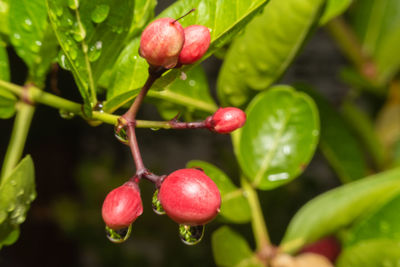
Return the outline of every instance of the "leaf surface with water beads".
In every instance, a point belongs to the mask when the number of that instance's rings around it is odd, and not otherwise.
[[[25,221],[27,211],[31,203],[36,197],[34,174],[34,166],[31,157],[28,155],[17,165],[8,177],[2,177],[0,185],[0,248],[4,245],[9,245],[15,242],[19,235],[19,225]]]
[[[258,12],[260,12],[268,0],[244,0],[240,1],[232,0],[184,0],[176,2],[161,13],[158,17],[167,17],[178,18],[184,14],[192,8],[197,10],[179,21],[183,27],[195,24],[204,25],[210,29],[211,39],[211,43],[207,53],[197,62],[193,65],[186,65],[179,69],[175,69],[168,72],[152,86],[152,90],[162,90],[172,83],[176,78],[180,76],[182,71],[186,72],[229,42]],[[105,111],[114,111],[135,97],[148,76],[147,70],[148,66],[147,62],[139,56],[137,49],[132,48],[138,47],[139,40],[133,40],[129,45],[132,49],[126,49],[120,54],[119,59],[114,69],[114,82],[109,89],[113,92],[107,94],[107,102],[105,105]]]
[[[13,0],[9,2],[9,24],[10,40],[16,52],[24,61],[28,67],[29,75],[28,80],[36,84],[41,87],[43,84],[48,70],[57,53],[57,44],[51,28],[48,22],[46,4],[45,0],[33,0],[29,1],[21,0]]]
[[[112,66],[119,52],[122,48],[129,32],[133,18],[134,10],[134,0],[103,0],[99,1],[57,0],[47,0],[50,19],[58,40],[62,48],[62,52],[59,56],[59,62],[62,67],[71,71],[73,74],[85,104],[85,114],[90,115],[92,108],[96,105],[97,101],[96,93],[99,79],[106,69]]]

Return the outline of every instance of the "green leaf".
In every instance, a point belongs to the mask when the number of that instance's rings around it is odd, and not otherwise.
[[[343,183],[350,182],[361,178],[366,175],[366,168],[367,164],[360,146],[357,140],[351,132],[349,127],[339,113],[333,107],[330,103],[315,91],[305,86],[297,86],[300,90],[304,91],[314,99],[318,107],[321,121],[321,125],[320,148],[322,152]]]
[[[372,56],[377,65],[380,83],[384,83],[390,80],[396,73],[399,69],[400,65],[400,57],[397,52],[398,45],[400,37],[400,1],[396,0],[363,0],[355,3],[352,14],[353,24],[355,30],[362,43],[364,51]]]
[[[55,58],[57,50],[57,46],[55,40],[52,30],[48,23],[47,16],[46,0],[33,0],[29,1],[21,0],[13,0],[9,2],[9,20],[10,40],[17,53],[24,61],[27,65],[29,70],[29,80],[42,87],[51,63]]]
[[[175,69],[168,72],[152,86],[152,90],[163,90],[184,72],[188,71],[203,60],[207,58],[227,43],[259,12],[269,0],[252,0],[232,1],[220,0],[216,1],[208,0],[184,0],[175,2],[157,17],[168,17],[177,18],[184,14],[192,8],[197,8],[197,10],[179,21],[184,28],[189,25],[198,24],[203,25],[211,29],[211,43],[207,53],[203,57],[200,61],[193,65],[187,65],[179,69]],[[134,40],[129,45],[130,49],[126,48],[120,55],[119,59],[114,69],[115,73],[114,81],[110,89],[112,91],[107,94],[106,112],[114,111],[135,97],[136,93],[130,94],[127,92],[135,92],[142,87],[148,75],[148,63],[138,55],[139,40]],[[120,98],[124,94],[126,98]]]
[[[300,49],[315,22],[319,17],[320,10],[325,2],[324,0],[286,0],[284,1],[272,1],[266,6],[262,15],[254,19],[246,28],[244,34],[238,37],[232,44],[226,56],[219,75],[218,82],[218,96],[224,105],[242,106],[248,102],[254,93],[250,90],[265,90],[281,77],[288,67]]]
[[[187,163],[187,167],[190,168],[198,167],[204,170],[204,171],[216,184],[220,190],[222,202],[221,207],[220,213],[223,217],[232,222],[239,223],[245,223],[251,220],[251,212],[249,204],[246,197],[243,194],[243,190],[234,185],[226,174],[221,170],[215,166],[209,163],[203,161],[193,160]]]
[[[0,37],[0,80],[9,81],[10,77],[9,63],[7,50],[5,46],[1,43],[2,41]]]
[[[336,267],[372,267],[399,266],[400,252],[400,242],[391,240],[378,239],[376,240],[369,240],[358,244],[349,248],[344,249],[340,255],[336,263]]]
[[[247,115],[247,121],[240,134],[240,141],[237,145],[236,151],[239,163],[246,177],[252,182],[253,186],[264,190],[274,188],[288,182],[298,176],[304,169],[311,159],[317,146],[319,134],[319,120],[317,108],[312,99],[302,92],[297,92],[289,86],[275,86],[268,91],[261,93],[255,97],[249,105],[246,111]]]
[[[390,239],[400,241],[400,227],[399,223],[400,217],[399,208],[400,210],[400,195],[397,195],[383,206],[381,207],[375,212],[352,227],[349,231],[348,237],[345,242],[345,246],[351,246],[357,243],[362,242],[369,239]]]
[[[217,107],[210,94],[210,90],[208,84],[207,77],[201,65],[199,65],[188,71],[186,74],[185,80],[177,79],[169,85],[162,91],[150,91],[148,96],[157,101],[157,107],[163,118],[168,119],[175,117],[178,113],[189,116],[193,111],[198,110],[204,111],[208,114],[216,111]],[[204,113],[197,117],[205,119]]]
[[[5,244],[9,245],[16,241],[18,237],[18,226],[25,221],[27,211],[28,211],[30,204],[36,197],[34,174],[34,166],[31,157],[28,155],[19,163],[8,177],[2,177],[0,185],[0,247]]]
[[[133,36],[137,36],[144,27],[154,16],[154,9],[158,1],[154,0],[135,0],[134,21],[131,26],[130,32],[130,36],[135,37]]]
[[[86,106],[86,114],[96,104],[97,100],[96,95],[97,85],[103,72],[113,65],[127,38],[133,20],[134,8],[134,0],[103,0],[99,1],[57,0],[47,0],[50,19],[58,40],[62,48],[63,52],[58,59],[61,66],[72,71],[77,84]]]
[[[1,88],[0,91],[0,119],[7,119],[11,117],[15,114],[16,110],[16,108],[17,98],[13,94],[6,90]]]
[[[372,210],[376,207],[387,201],[400,192],[400,168],[385,172],[347,184],[327,192],[315,198],[309,202],[299,210],[290,223],[281,245],[288,251],[296,251],[304,245],[312,242],[337,231],[352,224],[356,220]]]
[[[8,35],[9,33],[9,0],[0,0],[0,34]]]
[[[326,24],[327,22],[345,12],[348,7],[352,4],[352,0],[327,0],[324,8],[323,13],[319,21],[319,24],[322,25]]]
[[[227,226],[223,226],[214,232],[212,236],[212,246],[214,258],[217,266],[225,267],[231,267],[233,266],[238,267],[263,266],[257,259],[244,238]]]

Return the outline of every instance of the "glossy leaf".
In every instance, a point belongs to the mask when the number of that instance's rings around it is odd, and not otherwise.
[[[244,223],[250,221],[251,217],[251,212],[249,204],[246,197],[243,194],[243,190],[234,185],[225,173],[221,170],[215,166],[209,163],[202,161],[195,160],[188,162],[187,168],[193,168],[197,167],[202,169],[216,184],[220,190],[222,202],[221,205],[220,215],[232,222],[239,223]]]
[[[294,252],[306,244],[310,243],[350,225],[361,216],[371,211],[376,207],[387,201],[400,192],[400,168],[385,172],[347,184],[327,192],[317,197],[309,202],[299,210],[290,223],[281,245],[287,248],[286,250]]]
[[[286,183],[298,176],[304,169],[311,159],[314,153],[318,142],[319,134],[319,120],[317,108],[312,99],[302,92],[297,92],[289,86],[275,86],[268,91],[261,93],[255,97],[249,105],[246,111],[247,117],[247,121],[245,125],[241,130],[239,146],[236,150],[239,163],[246,177],[252,182],[253,186],[264,190],[274,188]]]
[[[25,221],[27,211],[28,211],[30,204],[36,197],[34,174],[34,168],[32,160],[30,156],[26,156],[15,168],[8,177],[2,177],[0,187],[0,247],[5,244],[9,245],[16,241],[19,231],[18,226]]]
[[[15,114],[16,108],[17,98],[13,94],[8,91],[4,90],[5,89],[0,88],[0,119],[6,119],[11,117]]]
[[[150,20],[154,17],[154,9],[158,1],[154,0],[135,0],[134,19],[134,20],[131,26],[130,32],[130,36],[135,37],[133,36],[137,36],[147,23]]]
[[[265,90],[281,77],[295,57],[317,19],[320,11],[325,1],[321,0],[287,0],[283,1],[271,1],[265,8],[263,14],[253,20],[246,28],[244,34],[238,37],[232,44],[226,56],[219,75],[218,82],[218,95],[220,100],[226,105],[242,106],[248,102],[254,93],[250,90]]]
[[[352,4],[353,0],[327,0],[322,14],[319,23],[321,25],[326,24],[327,22],[345,12],[348,7]]]
[[[200,110],[207,114],[200,114],[199,118],[204,119],[208,115],[216,111],[217,107],[210,94],[210,90],[208,84],[207,77],[202,67],[199,65],[185,73],[185,79],[178,78],[170,84],[162,91],[150,91],[149,93],[150,99],[157,100],[157,107],[161,115],[166,119],[170,119],[176,116],[178,113],[188,117],[196,110]]]
[[[214,232],[212,236],[212,246],[214,258],[217,266],[226,267],[237,266],[237,267],[264,266],[258,261],[256,257],[251,250],[245,239],[237,233],[227,226],[223,226]]]
[[[228,42],[261,10],[268,0],[254,0],[232,1],[220,0],[216,1],[206,0],[182,0],[174,3],[157,17],[168,17],[177,18],[184,14],[192,8],[197,8],[197,10],[179,21],[184,28],[189,25],[198,24],[203,25],[211,29],[211,43],[208,51],[196,65],[222,47]],[[147,71],[148,65],[138,54],[139,40],[134,40],[128,45],[131,49],[126,48],[121,54],[115,67],[113,82],[107,97],[107,101],[105,111],[114,111],[135,97],[139,88],[143,85],[148,75]],[[180,76],[182,71],[186,72],[195,65],[188,65],[179,69],[175,69],[168,72],[152,86],[152,90],[162,90]]]
[[[304,91],[314,99],[318,107],[321,121],[321,134],[319,146],[322,152],[343,183],[350,182],[361,178],[366,175],[366,161],[359,143],[342,117],[333,107],[329,102],[316,92],[304,86],[299,86],[299,88]]]
[[[353,9],[352,15],[354,28],[358,36],[362,43],[364,50],[371,55],[377,64],[377,69],[380,81],[385,82],[392,78],[400,68],[400,57],[397,52],[399,40],[400,40],[400,2],[397,0],[364,0],[362,1],[357,1]]]
[[[98,81],[105,70],[112,66],[122,48],[130,30],[133,18],[134,10],[134,0],[128,0],[79,1],[75,0],[67,1],[63,0],[47,0],[49,9],[49,14],[52,25],[63,51],[59,58],[59,62],[61,66],[72,71],[85,103],[85,109],[86,113],[90,113],[89,109],[96,104],[96,93]]]
[[[34,0],[30,1],[18,0],[13,0],[9,2],[9,20],[10,40],[17,53],[24,61],[27,65],[29,70],[29,80],[41,86],[43,85],[46,75],[51,63],[55,58],[57,51],[57,47],[52,30],[48,23],[47,16],[46,0]]]
[[[400,242],[391,240],[379,239],[374,240],[370,240],[363,242],[351,247],[347,248],[342,252],[337,261],[336,264],[337,267],[360,267],[395,266],[399,266],[400,252]]]

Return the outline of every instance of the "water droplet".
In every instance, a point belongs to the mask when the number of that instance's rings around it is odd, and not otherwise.
[[[58,6],[55,8],[55,12],[58,17],[61,17],[63,15],[63,11],[62,7]]]
[[[151,127],[153,128],[149,128],[153,131],[157,131],[161,129],[156,127]]]
[[[193,87],[194,85],[195,87],[196,81],[194,80],[190,80],[189,83],[189,85]]]
[[[12,212],[15,208],[15,203],[10,203],[10,204],[7,209],[8,212]]]
[[[36,193],[34,192],[30,194],[29,197],[29,201],[32,202],[36,197]]]
[[[193,226],[187,225],[179,225],[179,235],[183,243],[187,245],[194,245],[198,243],[202,240],[204,233],[204,225]]]
[[[128,143],[129,145],[128,137],[126,131],[127,130],[123,127],[119,127],[118,124],[114,129],[115,134],[114,134],[117,139],[122,143],[127,145]]]
[[[39,52],[42,45],[42,42],[38,40],[37,40],[33,43],[32,43],[30,47],[31,51],[36,53]]]
[[[24,193],[25,192],[24,189],[20,189],[20,190],[17,194],[17,196],[22,196]]]
[[[68,0],[68,7],[73,10],[75,10],[79,8],[79,1],[77,0]]]
[[[17,184],[16,180],[11,180],[10,183],[12,186],[16,186]]]
[[[17,33],[13,33],[15,34],[11,35],[11,40],[14,46],[19,46],[21,43],[21,35]]]
[[[76,60],[77,58],[77,50],[75,49],[70,49],[69,53],[70,57],[72,60]]]
[[[89,61],[93,62],[97,60],[100,56],[101,55],[102,43],[101,41],[97,41],[96,43],[89,48],[89,54],[88,52]]]
[[[86,35],[86,30],[82,27],[78,27],[78,29],[73,35],[74,39],[78,42],[80,42],[85,39]]]
[[[25,30],[30,31],[32,30],[32,21],[28,18],[27,17],[24,21],[24,23],[22,25]]]
[[[92,13],[91,16],[92,21],[96,23],[100,23],[104,21],[107,17],[109,13],[110,8],[108,5],[103,4],[96,6],[96,7]]]
[[[159,215],[164,215],[165,213],[165,212],[159,200],[158,196],[159,190],[157,189],[154,193],[152,199],[152,207],[154,212]]]
[[[66,70],[70,70],[71,68],[71,67],[65,54],[61,52],[58,57],[58,62],[61,67]]]
[[[73,20],[70,18],[68,18],[66,19],[67,25],[72,26],[73,24]]]
[[[61,117],[61,118],[66,119],[72,119],[75,115],[75,114],[66,110],[61,109],[60,108],[59,113]]]
[[[107,239],[108,238],[111,242],[116,243],[121,243],[126,241],[129,237],[131,233],[131,230],[132,226],[130,225],[129,227],[120,229],[118,230],[114,230],[110,228],[107,226],[105,227]]]
[[[186,80],[187,78],[187,76],[185,72],[181,72],[180,77],[181,80]]]

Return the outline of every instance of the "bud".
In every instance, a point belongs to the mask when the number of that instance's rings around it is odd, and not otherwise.
[[[109,228],[116,230],[127,227],[136,220],[136,218],[142,214],[143,210],[139,187],[136,182],[129,181],[117,188],[116,188],[109,193],[105,199],[103,203],[102,210],[102,216],[105,223]]]
[[[200,25],[192,25],[184,29],[185,41],[181,52],[179,56],[179,63],[184,64],[192,64],[200,59],[206,52],[209,47],[211,38],[209,30],[207,27]]]
[[[230,133],[235,130],[242,127],[246,121],[246,114],[240,109],[233,107],[227,107],[225,108],[220,108],[211,116],[207,118],[206,123],[206,127],[211,130],[223,134]]]
[[[155,66],[162,66],[165,68],[170,69],[176,66],[178,62],[179,54],[181,52],[185,39],[184,32],[182,27],[179,22],[171,18],[162,18],[156,20],[146,27],[141,36],[140,47],[139,52],[142,57],[146,59],[149,64]]]

